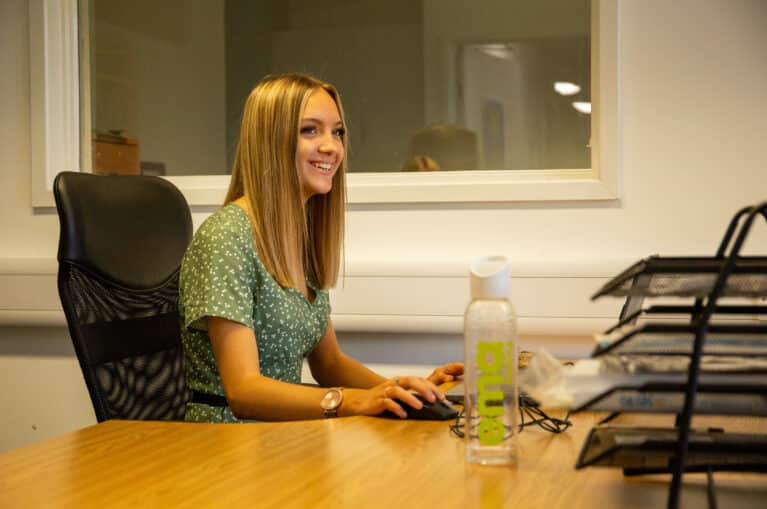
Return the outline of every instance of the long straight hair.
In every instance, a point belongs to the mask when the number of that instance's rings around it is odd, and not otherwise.
[[[338,276],[344,237],[345,177],[347,166],[347,141],[344,137],[344,157],[333,179],[331,190],[326,194],[315,195],[304,205],[296,155],[301,118],[310,95],[317,90],[323,89],[333,98],[344,126],[346,125],[339,93],[333,86],[303,73],[267,77],[254,87],[245,104],[239,138],[229,187],[224,205],[244,196],[248,205],[257,251],[264,266],[282,287],[298,287],[296,264],[303,266],[307,278],[323,290],[335,286]]]

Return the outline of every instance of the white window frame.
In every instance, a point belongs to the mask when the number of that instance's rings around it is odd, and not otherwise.
[[[618,18],[619,0],[592,0],[592,65],[592,168],[580,170],[567,169],[547,170],[483,171],[353,173],[348,174],[348,201],[352,204],[551,201],[616,200],[620,195],[619,140],[619,71],[617,59],[619,42]],[[87,46],[84,33],[79,33],[83,40],[78,40],[78,0],[30,0],[30,43],[32,206],[37,207],[54,207],[52,184],[56,174],[63,170],[90,171],[80,165],[81,134],[90,132],[89,126],[80,126],[80,98],[78,48]],[[227,175],[166,177],[183,191],[190,205],[218,205],[222,203],[229,180]]]

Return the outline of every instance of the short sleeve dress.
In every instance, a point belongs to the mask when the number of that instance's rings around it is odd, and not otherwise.
[[[220,317],[242,324],[254,330],[259,352],[259,366],[262,375],[289,383],[300,383],[303,360],[319,342],[326,332],[330,309],[328,292],[317,288],[307,280],[307,285],[314,290],[315,298],[310,303],[299,289],[281,287],[267,271],[258,257],[249,216],[242,208],[234,204],[229,204],[209,217],[198,229],[182,261],[179,285],[179,307],[187,382],[192,390],[211,395],[224,396],[223,390],[206,325],[206,317]],[[185,420],[199,422],[237,422],[229,407],[216,407],[198,403],[188,403]]]

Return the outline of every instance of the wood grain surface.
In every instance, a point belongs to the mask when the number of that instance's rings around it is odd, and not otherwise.
[[[529,427],[518,436],[519,460],[513,467],[487,467],[464,464],[463,441],[451,435],[446,422],[404,421],[365,417],[282,423],[214,424],[120,421],[109,421],[0,455],[0,508],[180,507],[197,508],[487,508],[613,508],[665,507],[670,476],[624,478],[620,470],[603,468],[573,469],[586,433],[601,415],[585,413],[574,417],[575,426],[557,436]],[[720,508],[767,507],[767,477],[757,475],[716,474]],[[700,475],[686,475],[682,507],[706,507],[705,478]],[[727,429],[765,430],[765,419],[726,419]],[[641,418],[643,424],[670,425],[670,416],[628,416],[625,420]]]

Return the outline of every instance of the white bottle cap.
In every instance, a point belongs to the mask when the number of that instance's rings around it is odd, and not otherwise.
[[[507,258],[503,256],[485,256],[473,260],[470,265],[470,290],[472,299],[505,299],[509,298],[509,292],[511,272],[511,267]]]

